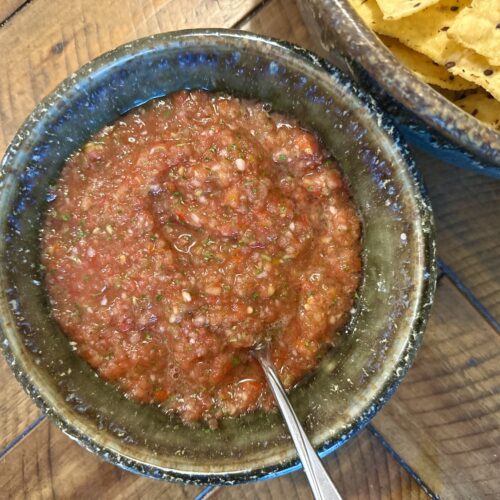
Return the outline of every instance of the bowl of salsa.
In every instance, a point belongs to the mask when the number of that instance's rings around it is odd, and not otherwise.
[[[252,480],[294,470],[298,462],[252,349],[261,342],[269,342],[273,362],[310,437],[322,455],[332,451],[363,427],[390,396],[411,364],[419,346],[434,292],[435,264],[432,213],[419,176],[400,138],[372,101],[338,71],[313,54],[289,44],[243,32],[220,30],[198,30],[157,35],[127,44],[96,59],[66,80],[34,110],[13,140],[3,160],[0,199],[2,223],[0,319],[4,352],[12,371],[36,403],[67,435],[109,462],[150,477],[199,483],[230,483]]]

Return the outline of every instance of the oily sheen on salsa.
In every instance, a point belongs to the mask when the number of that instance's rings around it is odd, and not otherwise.
[[[218,418],[274,406],[260,367],[251,354],[251,348],[264,339],[271,339],[272,358],[284,385],[289,388],[317,366],[321,354],[335,341],[335,333],[348,319],[360,277],[360,223],[340,170],[314,134],[300,127],[296,121],[268,111],[263,104],[201,91],[182,91],[141,106],[95,135],[83,148],[68,159],[53,193],[43,232],[42,257],[53,314],[79,354],[106,380],[114,382],[131,398],[147,403],[160,404],[167,411],[177,413],[186,423],[204,419],[214,426]]]

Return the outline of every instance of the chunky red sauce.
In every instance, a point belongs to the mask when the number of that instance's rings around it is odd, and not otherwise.
[[[54,315],[79,352],[105,379],[116,382],[129,397],[148,403],[160,403],[166,410],[177,412],[186,422],[205,418],[212,423],[222,415],[236,415],[258,408],[270,408],[272,401],[260,368],[248,350],[262,339],[272,337],[272,357],[285,387],[290,387],[316,366],[321,353],[334,341],[334,333],[347,321],[360,276],[360,224],[341,172],[315,136],[290,119],[266,111],[263,105],[208,93],[183,91],[135,109],[121,120],[103,130],[67,161],[54,193],[55,199],[48,213],[43,236],[43,262]]]

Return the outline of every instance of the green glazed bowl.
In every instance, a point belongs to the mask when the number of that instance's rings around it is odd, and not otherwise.
[[[316,375],[290,393],[291,400],[315,447],[326,455],[362,428],[392,394],[410,366],[420,344],[434,294],[436,273],[432,213],[418,174],[394,128],[369,97],[358,90],[341,73],[308,51],[270,39],[238,31],[204,30],[162,34],[132,42],[97,58],[67,79],[35,109],[18,132],[3,159],[0,181],[0,338],[9,366],[30,396],[60,429],[87,449],[113,464],[151,477],[196,483],[234,483],[282,474],[298,467],[296,454],[278,412],[260,412],[223,420],[216,431],[200,425],[188,429],[175,417],[165,415],[155,406],[144,406],[126,399],[119,391],[96,376],[95,372],[73,352],[67,339],[51,316],[40,267],[40,229],[48,202],[48,187],[55,182],[65,159],[101,127],[112,122],[129,109],[152,98],[184,88],[218,90],[271,103],[273,109],[297,117],[303,125],[317,131],[342,166],[363,220],[364,276],[354,316],[335,348],[325,356]]]

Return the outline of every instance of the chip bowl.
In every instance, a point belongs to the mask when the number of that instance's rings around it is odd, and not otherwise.
[[[410,143],[441,159],[457,166],[495,177],[500,179],[500,133],[484,124],[452,103],[429,85],[420,80],[407,68],[394,57],[373,31],[368,28],[350,5],[348,0],[306,0],[298,3],[303,19],[314,38],[331,57],[334,63],[353,77],[363,88],[374,96],[385,111],[390,114],[401,132]]]
[[[177,417],[165,414],[157,406],[135,403],[102,379],[77,355],[51,315],[40,264],[40,230],[48,203],[47,192],[58,176],[66,158],[104,125],[112,123],[128,110],[155,97],[183,89],[216,90],[269,103],[273,109],[299,119],[304,126],[316,131],[342,166],[363,221],[363,279],[352,320],[338,338],[337,346],[326,354],[315,374],[290,392],[291,400],[321,456],[333,451],[362,428],[391,396],[413,361],[420,344],[434,294],[436,269],[432,213],[420,178],[397,131],[371,99],[328,63],[298,47],[244,32],[219,30],[198,30],[155,35],[122,46],[94,60],[69,77],[33,111],[14,138],[2,162],[0,192],[0,339],[9,367],[36,404],[63,432],[99,457],[125,469],[154,478],[193,483],[228,484],[276,476],[299,468],[296,453],[278,412],[256,412],[236,418],[224,418],[214,431],[202,424],[185,427]]]

